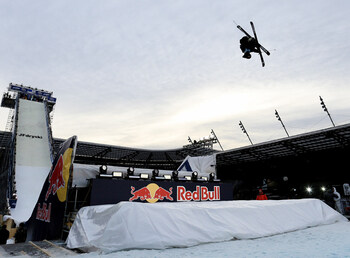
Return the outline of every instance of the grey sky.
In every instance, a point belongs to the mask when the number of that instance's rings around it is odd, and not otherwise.
[[[254,143],[285,137],[285,132],[273,114],[276,108],[291,135],[307,132],[328,127],[332,125],[319,103],[319,94],[323,97],[336,124],[350,123],[349,87],[350,49],[350,2],[346,0],[326,1],[315,0],[305,1],[269,0],[239,1],[189,0],[173,1],[167,0],[121,1],[113,0],[95,1],[89,0],[61,1],[18,0],[0,2],[0,88],[5,91],[9,82],[22,84],[53,91],[57,101],[54,115],[53,136],[64,139],[77,134],[78,140],[134,147],[167,149],[180,147],[187,143],[187,136],[196,139],[209,135],[211,128],[215,131],[225,149],[248,145],[249,141],[238,126],[239,120],[243,122]],[[238,41],[243,35],[235,26],[233,19],[250,33],[249,20],[254,21],[260,42],[272,52],[270,57],[265,56],[266,66],[262,69],[258,55],[253,55],[251,60],[242,59]],[[9,109],[0,108],[0,130],[4,130]]]

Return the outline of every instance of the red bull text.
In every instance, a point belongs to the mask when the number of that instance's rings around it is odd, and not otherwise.
[[[196,190],[192,192],[192,191],[188,190],[183,186],[177,186],[177,201],[213,201],[220,200],[220,186],[214,186],[214,190],[210,192],[206,186],[196,186]]]
[[[46,222],[50,222],[51,210],[51,204],[50,202],[47,208],[47,204],[44,202],[42,206],[43,207],[40,207],[40,203],[38,203],[37,211],[36,215],[36,219],[39,220]]]

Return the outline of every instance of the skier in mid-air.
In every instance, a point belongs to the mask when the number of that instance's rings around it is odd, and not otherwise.
[[[251,59],[251,52],[255,52],[259,54],[263,68],[265,66],[265,62],[263,58],[261,50],[264,52],[268,55],[270,55],[270,52],[262,46],[259,42],[255,31],[255,27],[252,21],[250,23],[254,36],[255,37],[250,36],[240,25],[237,25],[237,28],[243,32],[246,36],[242,37],[240,41],[240,47],[243,53],[244,53],[243,58]]]
[[[249,59],[251,58],[251,56],[250,52],[254,52],[259,53],[258,48],[259,47],[255,39],[251,37],[245,36],[240,39],[240,47],[241,51],[245,54],[241,57]]]

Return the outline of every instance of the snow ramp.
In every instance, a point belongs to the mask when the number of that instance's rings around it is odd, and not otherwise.
[[[49,137],[50,131],[47,120],[48,118],[46,110],[45,103],[32,101],[24,99],[19,99],[17,117],[17,122],[15,154],[15,176],[17,195],[17,200],[16,207],[11,209],[11,215],[16,222],[22,222],[27,221],[30,217],[37,201],[45,180],[50,170],[52,164]]]
[[[309,227],[334,223],[340,221],[347,221],[346,218],[318,199],[301,199],[297,200],[240,201],[156,203],[152,204],[129,202],[122,202],[115,205],[105,205],[85,207],[79,211],[66,241],[68,248],[78,248],[88,251],[99,249],[105,252],[109,252],[126,249],[162,249],[174,247],[187,247],[205,243],[225,241],[235,239],[250,239],[269,236],[302,229]]]

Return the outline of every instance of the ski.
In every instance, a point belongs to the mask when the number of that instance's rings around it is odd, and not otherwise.
[[[258,46],[258,51],[261,61],[263,67],[265,66],[265,62],[262,55],[261,50],[260,44],[259,44],[255,29],[254,25],[252,21],[250,21],[251,26],[253,31],[254,36]]]
[[[237,25],[237,28],[241,30],[244,34],[247,34],[245,35],[251,38],[253,37],[245,31],[240,25]]]
[[[268,55],[270,55],[270,52],[263,47],[258,41],[257,36],[255,31],[255,27],[252,21],[250,21],[251,26],[256,40],[257,41],[260,48]]]
[[[259,46],[261,49],[262,50],[268,55],[270,55],[270,52],[261,45],[259,43]]]

